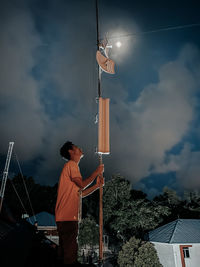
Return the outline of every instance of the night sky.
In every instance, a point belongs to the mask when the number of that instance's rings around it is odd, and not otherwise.
[[[113,47],[108,54],[116,63],[116,75],[102,74],[102,85],[103,97],[111,98],[110,109],[110,132],[111,154],[103,157],[105,165],[105,176],[108,180],[112,174],[120,174],[129,180],[134,188],[141,189],[151,197],[161,192],[164,186],[174,189],[180,194],[185,190],[200,190],[200,47],[200,4],[196,1],[139,1],[99,0],[100,39],[106,38]],[[0,122],[1,126],[0,137],[0,166],[3,173],[9,140],[15,142],[14,151],[17,155],[24,175],[33,176],[37,183],[54,185],[58,180],[64,162],[58,153],[61,146],[67,139],[80,146],[85,151],[85,157],[81,160],[80,167],[84,178],[98,166],[98,155],[94,153],[97,145],[97,124],[95,124],[97,88],[96,37],[96,19],[95,0],[39,0],[0,0]],[[9,177],[11,177],[19,172],[14,156],[11,162]],[[118,40],[123,44],[119,49],[115,45]]]

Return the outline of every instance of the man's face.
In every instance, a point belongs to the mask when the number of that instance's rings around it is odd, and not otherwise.
[[[81,159],[84,155],[82,149],[77,146],[73,145],[73,149],[72,149],[75,156],[80,156]]]

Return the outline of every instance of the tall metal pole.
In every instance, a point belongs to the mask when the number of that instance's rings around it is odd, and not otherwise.
[[[100,184],[99,193],[99,257],[100,267],[103,261],[103,186],[104,185]],[[102,164],[102,156],[101,154],[99,158],[100,164]],[[103,177],[102,175],[101,178]]]
[[[99,263],[101,267],[103,260],[103,186],[101,183],[99,190]],[[96,20],[97,38],[97,50],[99,50],[99,27],[98,4],[98,0],[96,0]],[[98,64],[98,98],[100,98],[102,94],[101,89],[101,70]],[[103,163],[102,158],[102,154],[99,154],[99,159],[101,165]]]
[[[7,156],[5,167],[3,175],[1,187],[0,194],[0,214],[1,212],[3,201],[4,195],[7,179],[8,173],[10,162],[11,157],[14,144],[14,142],[9,142],[9,146]]]
[[[98,6],[98,0],[96,0],[96,24],[97,40],[97,50],[99,50],[99,43],[100,45],[99,36],[99,17],[98,13],[99,15]],[[102,94],[101,89],[101,70],[98,64],[98,97],[101,97]]]

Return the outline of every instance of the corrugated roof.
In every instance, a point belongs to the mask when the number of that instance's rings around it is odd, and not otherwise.
[[[178,219],[174,221],[169,223],[149,232],[148,235],[147,239],[150,241],[154,242],[171,243],[169,244],[176,243],[200,243],[200,220],[198,219]]]
[[[29,222],[31,221],[32,224],[34,224],[35,220],[35,218],[36,217],[36,219],[38,223],[38,226],[56,226],[55,217],[55,216],[47,212],[41,212],[37,214],[33,217],[30,217],[30,221],[29,218],[27,218],[28,223]]]

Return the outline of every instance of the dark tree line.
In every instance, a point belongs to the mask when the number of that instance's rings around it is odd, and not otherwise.
[[[160,266],[157,258],[155,249],[148,242],[142,241],[145,233],[162,225],[180,218],[191,218],[200,219],[200,193],[196,191],[190,192],[186,192],[182,198],[177,195],[175,191],[167,187],[164,188],[162,193],[151,200],[147,198],[146,194],[139,190],[136,190],[131,187],[130,182],[120,175],[113,175],[111,179],[106,181],[104,188],[103,202],[104,226],[104,234],[109,235],[109,247],[114,251],[113,256],[114,266],[126,266],[128,260],[135,264],[134,266]],[[7,181],[3,206],[8,208],[16,220],[20,220],[23,213],[26,213],[32,216],[33,214],[32,207],[35,214],[44,211],[54,214],[57,195],[57,190],[58,184],[51,186],[46,186],[36,183],[32,177],[23,177],[19,174]],[[92,247],[98,244],[99,191],[98,190],[83,200],[82,212],[83,218],[79,233],[79,244],[82,246],[88,244]],[[25,182],[32,206],[31,208],[24,184]],[[127,258],[127,253],[133,256]],[[134,254],[132,248],[136,246]],[[148,253],[144,253],[148,248]]]
[[[16,219],[20,219],[22,215],[27,213],[29,216],[33,216],[33,211],[35,215],[36,214],[42,211],[46,211],[53,214],[54,212],[57,194],[57,183],[53,186],[46,186],[36,183],[32,177],[27,177],[25,176],[23,177],[19,174],[13,178],[7,180],[5,192],[3,205],[5,205],[11,212]],[[24,182],[27,188],[25,190]],[[28,190],[28,195],[26,194]]]
[[[197,192],[193,192],[185,193],[183,200],[178,196],[175,191],[166,187],[164,188],[163,193],[157,196],[152,200],[148,199],[146,194],[141,191],[132,189],[128,180],[119,175],[114,175],[104,186],[103,208],[104,216],[104,228],[114,242],[119,241],[119,243],[127,241],[130,237],[134,236],[141,238],[145,232],[153,229],[168,222],[172,221],[178,218],[200,218],[200,194]],[[21,175],[19,174],[12,179],[8,179],[5,192],[4,204],[9,207],[9,208],[16,218],[21,218],[21,215],[27,212],[31,216],[33,215],[26,192],[24,185],[25,182],[29,194],[33,209],[35,214],[44,211],[54,214],[57,192],[57,183],[53,186],[46,186],[36,183],[32,177],[24,177],[24,182],[23,181]],[[98,206],[99,198],[99,190],[86,198],[83,199],[83,218],[90,216],[92,216],[98,225],[98,214],[99,210]],[[23,204],[20,203],[19,196]]]
[[[182,199],[177,195],[175,191],[167,187],[163,188],[163,193],[150,200],[148,199],[146,194],[139,190],[135,190],[131,188],[130,182],[120,175],[115,175],[108,181],[107,181],[104,187],[103,205],[104,221],[104,229],[109,235],[111,243],[119,245],[119,247],[133,236],[137,238],[143,238],[145,233],[171,221],[181,218],[200,218],[200,194],[197,192],[187,192]],[[83,200],[83,215],[86,217],[92,215],[98,224],[98,203],[99,193],[97,190],[96,192]]]

